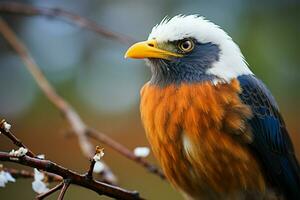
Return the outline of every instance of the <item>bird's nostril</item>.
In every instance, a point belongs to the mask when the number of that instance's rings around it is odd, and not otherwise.
[[[150,43],[148,43],[148,46],[153,47],[154,47],[154,44]]]

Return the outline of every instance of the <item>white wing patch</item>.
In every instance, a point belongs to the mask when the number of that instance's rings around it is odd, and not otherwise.
[[[190,140],[184,132],[182,135],[183,146],[186,154],[190,154],[190,153],[192,149],[192,142],[191,144]]]

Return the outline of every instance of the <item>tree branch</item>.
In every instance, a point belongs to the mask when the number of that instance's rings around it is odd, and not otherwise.
[[[57,200],[63,200],[65,194],[70,184],[70,180],[66,180],[63,182],[63,186],[60,192],[59,196]]]
[[[57,191],[63,187],[64,183],[63,181],[57,185],[49,190],[48,192],[41,194],[35,197],[37,198],[34,199],[38,200],[41,200],[47,197],[53,193]]]
[[[96,161],[93,159],[92,160],[91,158],[90,163],[91,161],[89,169],[86,175],[87,178],[93,178],[93,172]]]
[[[5,119],[1,120],[0,125],[0,132],[10,139],[16,146],[26,148],[28,150],[27,155],[33,157],[35,157],[35,154],[22,143],[22,141],[15,137],[9,130],[7,132],[5,129],[3,126],[4,126],[5,120],[3,120]]]
[[[1,3],[0,4],[0,12],[10,14],[14,14],[31,16],[35,16],[40,15],[49,17],[54,18],[58,18],[62,20],[76,25],[82,28],[84,28],[106,37],[110,39],[118,41],[122,43],[129,44],[133,43],[136,41],[128,36],[110,31],[102,27],[95,22],[93,21],[71,12],[58,8],[45,8],[37,7],[22,3],[10,2],[3,2]]]
[[[165,176],[154,166],[149,163],[145,160],[141,158],[136,156],[128,149],[116,141],[112,139],[106,135],[94,129],[87,126],[82,120],[79,115],[69,104],[69,103],[56,93],[55,89],[52,87],[35,62],[24,45],[3,19],[0,18],[0,31],[8,42],[19,55],[30,72],[38,85],[50,102],[60,110],[65,118],[69,123],[74,133],[77,135],[80,146],[85,156],[89,158],[93,155],[93,148],[91,143],[89,142],[88,137],[92,138],[98,141],[107,145],[122,155],[129,159],[133,160],[153,173],[160,176],[162,179]]]
[[[77,136],[79,144],[84,155],[89,159],[93,154],[93,146],[87,138],[85,133],[87,128],[85,124],[80,117],[68,103],[62,97],[58,95],[53,87],[52,87],[27,51],[26,47],[24,45],[17,37],[4,20],[0,17],[0,31],[4,37],[20,56],[25,64],[28,70],[34,78],[36,82],[42,91],[52,104],[62,113],[65,118],[69,123],[73,130],[73,131]],[[110,179],[104,176],[107,182],[115,184],[116,179]],[[106,166],[105,171],[109,171],[106,173],[112,173],[109,168],[105,165]]]
[[[130,200],[138,200],[142,199],[137,192],[133,191],[129,191],[116,186],[114,186],[91,179],[87,179],[85,175],[82,175],[61,166],[51,161],[47,160],[43,160],[25,155],[26,156],[19,157],[13,156],[8,153],[4,152],[0,152],[0,161],[12,162],[38,169],[59,175],[65,179],[71,180],[71,183],[77,185],[87,188],[96,192],[100,195],[106,195],[117,199]]]
[[[109,137],[107,135],[103,134],[95,129],[89,128],[87,132],[86,131],[87,136],[97,141],[107,145],[113,149],[117,152],[121,154],[125,157],[136,162],[137,163],[141,165],[148,170],[148,171],[157,175],[163,179],[165,179],[165,177],[163,173],[156,167],[148,162],[144,159],[135,155],[134,153],[121,144],[117,142]]]
[[[88,179],[92,179],[93,178],[93,174],[94,168],[96,161],[93,157],[91,160],[90,158],[90,166],[88,171],[86,175],[86,176]],[[104,150],[99,148],[101,147],[97,146],[96,149],[96,151],[94,157],[99,153],[101,153],[99,152]],[[101,158],[99,155],[99,159]]]
[[[15,178],[34,178],[34,174],[33,172],[22,169],[23,170],[19,170],[12,168],[3,168],[3,171],[5,171],[9,173]],[[50,182],[59,182],[63,180],[62,177],[59,176],[51,173],[47,173],[47,181]]]
[[[20,164],[26,166],[39,169],[51,174],[55,174],[55,176],[59,176],[63,179],[62,184],[60,184],[43,194],[37,196],[37,199],[42,199],[48,196],[62,187],[60,194],[58,199],[63,199],[64,195],[70,184],[75,184],[87,188],[96,192],[100,195],[105,195],[119,199],[130,199],[135,200],[143,199],[139,197],[138,192],[125,190],[125,189],[102,182],[97,181],[91,176],[87,176],[90,172],[90,168],[87,173],[82,175],[61,166],[49,160],[44,160],[26,155],[27,154],[13,154],[4,152],[0,152],[0,161],[12,162]],[[97,146],[95,153],[94,161],[99,160],[103,154],[103,149]],[[9,128],[5,128],[3,124],[6,123],[5,120],[1,120],[0,129],[1,133],[9,131]],[[10,132],[12,137],[7,137],[12,140],[16,140],[20,141],[17,137]],[[31,177],[35,175],[30,174]]]

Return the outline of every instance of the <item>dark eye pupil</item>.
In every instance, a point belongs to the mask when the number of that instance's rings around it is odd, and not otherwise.
[[[185,40],[181,41],[178,45],[178,47],[181,51],[185,53],[189,52],[194,48],[194,44],[193,41],[186,39],[188,40]]]
[[[185,49],[189,49],[190,47],[190,42],[189,41],[185,41],[182,45],[182,48]]]

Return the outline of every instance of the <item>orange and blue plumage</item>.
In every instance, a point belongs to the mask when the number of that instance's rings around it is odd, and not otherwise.
[[[187,199],[300,199],[300,171],[286,127],[273,97],[263,83],[249,70],[239,49],[227,34],[214,24],[198,16],[177,16],[169,20],[165,20],[153,29],[147,41],[133,45],[126,53],[126,57],[137,58],[146,58],[152,72],[152,79],[141,89],[141,101],[140,110],[147,137],[154,153],[168,179],[174,187],[181,191]]]

